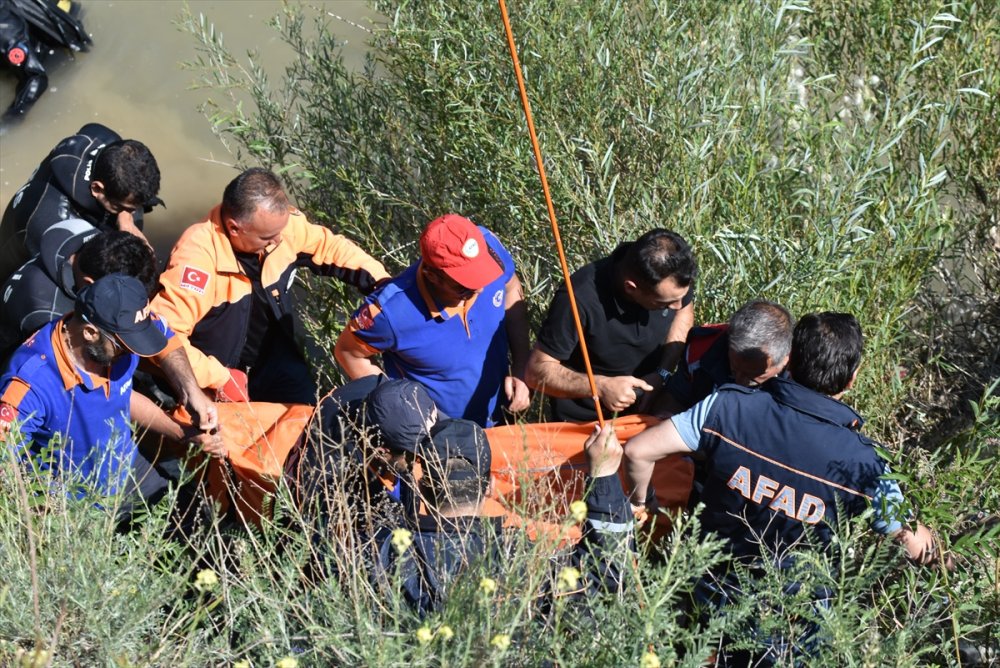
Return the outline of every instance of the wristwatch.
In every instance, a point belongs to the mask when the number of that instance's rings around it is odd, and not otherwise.
[[[657,367],[656,372],[659,376],[661,380],[661,386],[665,386],[672,374],[671,372],[662,367]]]

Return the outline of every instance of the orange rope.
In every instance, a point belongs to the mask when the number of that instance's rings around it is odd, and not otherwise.
[[[535,130],[529,101],[527,95],[519,60],[506,7],[505,0],[498,0],[524,112],[547,208],[565,282],[576,329],[581,348],[583,360],[599,424],[603,429],[604,419],[582,326],[579,316],[577,305],[554,208],[549,189],[542,156]]]

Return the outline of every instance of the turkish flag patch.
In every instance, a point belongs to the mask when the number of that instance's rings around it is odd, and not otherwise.
[[[354,317],[355,324],[358,330],[368,330],[374,323],[374,316],[372,313],[371,305],[367,304],[361,307]]]
[[[197,268],[189,266],[185,266],[182,273],[180,284],[181,288],[192,290],[200,294],[204,294],[209,281],[209,274]]]
[[[0,403],[0,430],[6,430],[16,419],[18,415],[18,410],[9,404],[7,403]]]

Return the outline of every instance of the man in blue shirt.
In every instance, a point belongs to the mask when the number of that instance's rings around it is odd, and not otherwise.
[[[337,342],[334,355],[351,379],[384,373],[370,358],[381,354],[385,374],[392,378],[405,378],[422,383],[440,410],[451,417],[471,420],[484,427],[494,424],[498,418],[498,401],[502,392],[508,401],[507,408],[516,413],[529,405],[529,391],[523,380],[528,354],[528,331],[522,291],[512,256],[492,233],[461,216],[450,213],[431,222],[420,238],[421,259],[370,295],[359,308]]]
[[[135,278],[112,273],[83,288],[77,295],[74,312],[41,328],[16,351],[0,381],[0,433],[23,459],[31,461],[36,468],[51,471],[73,496],[118,494],[127,488],[137,448],[132,436],[131,420],[169,438],[200,444],[206,452],[218,456],[225,453],[218,435],[180,427],[148,399],[132,391],[132,377],[140,358],[160,355],[179,346],[164,322],[149,313],[146,288]],[[210,423],[201,423],[207,429],[215,426],[214,409]]]

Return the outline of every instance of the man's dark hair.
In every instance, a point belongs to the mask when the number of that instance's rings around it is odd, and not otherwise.
[[[836,395],[847,389],[860,364],[863,348],[863,336],[859,323],[853,315],[844,313],[824,312],[803,316],[795,326],[789,369],[794,380],[811,389],[830,396]]]
[[[689,286],[696,276],[697,266],[691,247],[679,234],[663,229],[657,228],[647,232],[629,246],[623,260],[623,268],[627,275],[643,289],[651,289],[666,278],[673,278],[679,287]]]
[[[160,187],[160,172],[154,156],[143,143],[135,140],[120,140],[111,143],[101,149],[95,161],[91,177],[92,181],[103,182],[105,195],[114,203],[123,203],[130,200],[141,207],[155,199]]]
[[[480,503],[485,496],[489,485],[489,479],[482,476],[471,462],[461,457],[452,457],[444,461],[424,461],[425,474],[420,483],[422,495],[437,510],[442,510]]]
[[[224,192],[221,211],[224,218],[230,218],[242,222],[249,218],[259,206],[265,206],[269,211],[280,212],[287,210],[289,203],[279,178],[271,171],[261,168],[250,168],[239,175],[228,184]]]
[[[790,354],[794,321],[786,308],[774,302],[765,300],[754,300],[744,305],[730,318],[728,332],[729,350],[738,355],[745,357],[769,356],[773,364],[779,362]]]
[[[157,261],[153,251],[146,242],[131,233],[115,230],[101,233],[86,242],[76,254],[74,262],[83,275],[96,281],[106,275],[114,273],[124,274],[139,279],[151,297],[158,287]]]

